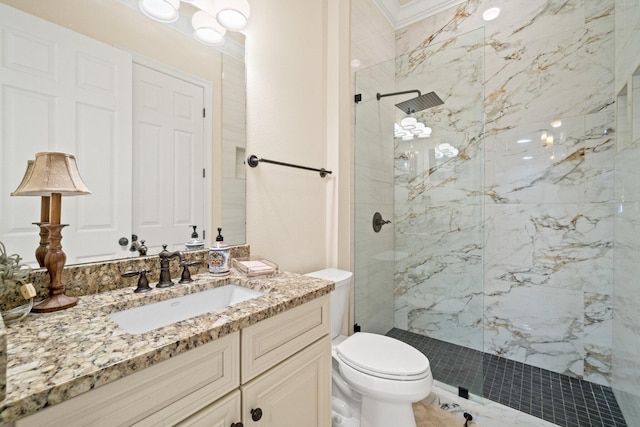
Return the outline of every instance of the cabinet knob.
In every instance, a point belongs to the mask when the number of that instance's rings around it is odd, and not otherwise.
[[[262,417],[262,410],[259,408],[255,408],[257,409],[251,409],[251,416],[253,421],[259,421]]]
[[[232,423],[230,427],[243,427],[243,423],[241,422],[237,422],[239,423]]]

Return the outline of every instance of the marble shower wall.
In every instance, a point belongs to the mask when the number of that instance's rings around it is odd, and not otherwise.
[[[408,256],[396,258],[396,311],[395,322],[397,327],[482,351],[482,285],[482,258],[483,238],[482,187],[483,160],[482,145],[483,98],[484,30],[478,29],[442,43],[421,46],[396,60],[396,91],[417,89],[424,93],[434,91],[445,101],[443,105],[417,112],[415,117],[433,129],[432,137],[407,141],[396,140],[395,155],[395,212],[396,250]],[[441,144],[453,145],[459,152],[455,158],[435,158],[435,148]],[[399,109],[395,120],[399,122],[405,116]]]
[[[640,175],[638,165],[640,165],[640,54],[638,48],[640,44],[640,2],[628,0],[616,0],[615,5],[616,26],[615,85],[617,116],[617,146],[615,177],[615,195],[614,297],[613,364],[612,386],[627,421],[640,419],[640,366],[637,361],[640,350],[640,294],[638,290],[638,282],[640,275]]]
[[[447,114],[434,118],[434,138],[440,127],[446,141],[462,147],[461,155],[434,169],[432,161],[411,178],[396,164],[396,244],[402,243],[410,258],[397,263],[396,325],[546,369],[608,385],[611,370],[613,270],[613,176],[615,151],[614,64],[614,1],[570,0],[505,1],[472,0],[398,31],[395,39],[398,59],[397,78],[402,83],[426,74],[433,85],[447,84],[443,91]],[[500,6],[503,14],[496,20],[485,24],[480,15],[488,6]],[[483,32],[479,43],[472,39],[477,31]],[[447,64],[438,62],[445,57],[457,58]],[[396,149],[396,162],[400,160],[404,149]],[[464,55],[454,55],[457,48],[464,49]],[[474,104],[463,103],[468,96]]]

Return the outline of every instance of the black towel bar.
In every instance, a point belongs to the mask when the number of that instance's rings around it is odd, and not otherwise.
[[[332,171],[322,168],[320,169],[314,168],[298,165],[282,162],[270,160],[258,157],[254,155],[252,155],[247,158],[247,162],[249,166],[253,168],[257,167],[260,162],[262,162],[285,166],[318,172],[323,179],[328,174],[332,174]]]

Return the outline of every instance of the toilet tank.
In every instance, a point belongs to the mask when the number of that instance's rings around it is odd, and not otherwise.
[[[352,279],[352,272],[332,268],[330,268],[309,273],[305,275],[335,282],[335,290],[331,292],[330,299],[331,323],[331,337],[332,339],[339,335],[341,330],[346,313],[347,304],[349,293],[349,285]]]

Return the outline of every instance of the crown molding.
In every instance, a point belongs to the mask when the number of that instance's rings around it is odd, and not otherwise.
[[[400,5],[397,0],[373,0],[373,1],[394,29],[397,30],[462,3],[468,0],[414,0],[404,5]]]

